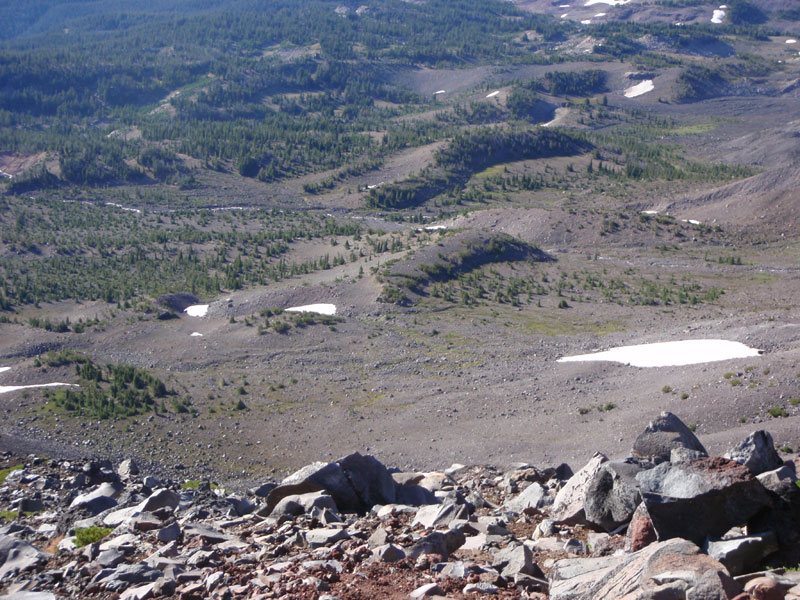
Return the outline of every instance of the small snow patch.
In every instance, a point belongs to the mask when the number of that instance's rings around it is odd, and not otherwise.
[[[561,17],[559,18],[563,19],[567,17],[568,15],[568,13],[565,13],[559,16]]]
[[[797,42],[797,40],[795,39],[788,39],[784,42],[787,44],[796,44]]]
[[[434,91],[434,95],[446,94],[446,90],[439,90],[435,92]]]
[[[715,24],[721,24],[726,15],[725,10],[714,10],[711,18],[711,22]]]
[[[702,223],[701,221],[692,219],[683,219],[682,222],[688,223],[694,225],[701,225]]]
[[[574,362],[601,361],[616,362],[637,367],[651,367],[680,366],[740,358],[758,356],[761,352],[742,343],[724,340],[706,339],[704,340],[688,340],[618,347],[606,351],[560,358],[557,362]]]
[[[207,316],[209,305],[205,304],[206,305],[194,305],[187,307],[184,311],[187,315],[195,317],[203,317]]]
[[[562,4],[558,6],[560,7],[558,8],[568,8],[571,6],[568,4]]]
[[[583,6],[591,6],[597,4],[607,4],[613,6],[623,5],[627,4],[630,0],[588,0]]]
[[[597,13],[593,16],[596,18],[603,17],[605,17],[607,13],[603,12],[599,12],[601,13]]]
[[[580,23],[584,25],[588,25],[591,24],[591,20],[589,19],[585,19],[587,20],[582,20]]]
[[[11,369],[11,367],[0,367],[0,373],[5,372]]]
[[[17,386],[0,386],[0,394],[2,394],[25,389],[39,388],[50,387],[62,386],[79,387],[73,384],[54,382],[55,383],[40,384]]]
[[[190,337],[203,337],[203,334],[202,334],[198,332],[192,332],[190,335]]]
[[[496,96],[501,92],[497,91],[493,91],[486,96],[486,98],[491,98]]]
[[[424,229],[427,231],[447,230],[447,226],[441,225],[433,225],[431,226],[426,226]]]
[[[114,207],[124,211],[133,212],[139,214],[141,214],[142,211],[139,209],[126,207],[120,204],[111,202],[106,202],[105,205]]]
[[[654,89],[654,84],[652,80],[644,80],[637,84],[628,88],[624,92],[624,96],[627,98],[631,98],[639,96],[649,92]]]
[[[287,312],[311,312],[326,315],[336,315],[336,306],[332,304],[313,304],[311,305],[307,305],[288,308],[284,310]]]
[[[657,210],[645,210],[640,212],[643,214],[648,215],[654,215],[659,214],[659,211]]]

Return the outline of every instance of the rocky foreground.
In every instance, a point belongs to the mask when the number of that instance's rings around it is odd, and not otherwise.
[[[460,598],[484,595],[505,598],[686,600],[800,598],[800,573],[784,570],[800,562],[800,492],[795,471],[800,459],[781,460],[768,433],[757,430],[723,457],[710,457],[694,434],[673,414],[663,413],[635,440],[630,459],[610,461],[598,453],[575,474],[567,465],[545,468],[519,464],[503,472],[491,468],[454,465],[443,472],[419,473],[392,472],[373,457],[353,454],[334,462],[311,464],[277,484],[267,483],[240,496],[205,482],[169,482],[142,474],[131,460],[113,469],[109,462],[80,463],[31,457],[20,468],[9,471],[0,489],[4,523],[0,530],[0,586],[5,598],[36,600],[67,598],[289,599]]]

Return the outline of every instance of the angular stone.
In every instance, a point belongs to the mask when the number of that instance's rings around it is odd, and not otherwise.
[[[587,488],[597,472],[608,459],[600,453],[596,453],[585,466],[571,477],[557,495],[551,510],[551,517],[554,522],[574,525],[585,521],[584,502]]]
[[[448,526],[454,519],[465,519],[469,517],[469,509],[463,504],[448,503],[440,505],[430,505],[421,507],[417,512],[414,519],[411,524],[412,528],[419,525],[427,529]]]
[[[745,524],[762,509],[771,505],[771,501],[766,491],[748,469],[737,463],[721,458],[707,458],[676,464],[664,463],[637,475],[643,500],[659,540],[680,537],[702,545],[708,536],[720,537],[732,527]]]
[[[722,563],[729,571],[734,576],[756,571],[761,565],[763,559],[779,550],[776,535],[772,532],[766,532],[761,534],[707,541],[703,549],[706,553]]]
[[[656,463],[669,461],[672,448],[682,447],[697,451],[707,456],[706,450],[691,430],[676,416],[669,412],[662,412],[658,418],[649,423],[644,432],[638,436],[633,445],[632,456],[637,460]]]
[[[282,498],[269,514],[270,517],[275,518],[296,516],[310,512],[313,508],[328,509],[338,513],[337,506],[332,496],[324,491],[319,491],[303,494],[289,495]],[[258,514],[262,515],[263,511],[259,509]]]
[[[503,508],[517,513],[521,513],[526,509],[538,509],[553,503],[553,499],[549,494],[547,489],[537,482],[533,482],[518,495],[505,503]]]
[[[731,577],[723,565],[709,556],[702,554],[697,546],[688,541],[675,539],[652,544],[643,550],[630,554],[600,558],[584,558],[560,560],[554,564],[550,577],[550,600],[594,600],[602,598],[627,599],[679,599],[728,600],[740,592],[741,588]]]
[[[131,458],[122,461],[117,469],[117,473],[122,480],[128,480],[139,474],[139,468],[135,461]]]
[[[70,508],[77,508],[85,510],[91,514],[96,515],[104,511],[117,505],[116,498],[120,495],[124,488],[122,484],[114,482],[112,483],[103,483],[90,492],[77,496],[70,505]]]
[[[641,503],[634,513],[628,528],[626,542],[626,549],[633,552],[638,551],[644,548],[657,540],[656,532],[651,519],[647,511],[645,504]]]
[[[347,539],[349,536],[345,530],[341,529],[335,529],[321,528],[319,529],[312,529],[304,533],[304,538],[307,545],[311,548],[315,548],[332,545],[334,543],[340,540]]]
[[[494,554],[493,559],[492,567],[498,570],[505,579],[512,579],[519,573],[537,577],[543,577],[543,573],[533,561],[533,555],[529,547],[522,544],[512,544]]]
[[[407,556],[411,558],[417,558],[423,554],[438,554],[446,557],[465,544],[466,538],[463,533],[454,530],[450,530],[446,532],[434,532],[421,538],[409,548],[405,550]]]
[[[499,593],[499,588],[495,585],[489,582],[480,582],[468,584],[463,588],[462,593],[469,595],[470,594],[493,595]]]
[[[191,523],[184,526],[183,534],[186,539],[194,537],[199,537],[205,544],[212,545],[219,544],[236,539],[235,536],[229,535],[207,526],[195,523]]]
[[[138,584],[154,582],[161,576],[161,572],[143,563],[138,563],[121,566],[97,580],[109,591],[121,592],[134,584]],[[98,575],[103,575],[103,571]]]
[[[164,527],[163,527],[156,532],[156,537],[159,542],[166,543],[174,541],[180,538],[181,534],[181,530],[180,525],[176,522]]]
[[[51,556],[25,541],[6,535],[0,534],[0,580],[5,579],[16,574],[37,566],[45,562]]]
[[[153,492],[149,497],[138,506],[139,512],[154,512],[163,508],[168,508],[175,511],[180,502],[180,496],[175,492],[167,488],[163,488]]]
[[[117,549],[111,549],[100,552],[96,560],[99,565],[103,568],[113,568],[117,566],[125,560],[125,555]]]
[[[388,504],[396,502],[395,485],[394,480],[386,467],[374,457],[356,452],[338,460],[339,466],[343,469],[361,504],[359,512],[367,510],[376,504]]]
[[[372,552],[373,557],[380,562],[396,562],[403,559],[406,556],[403,550],[399,547],[392,544],[385,544],[374,549]]]
[[[752,433],[726,453],[723,457],[744,465],[755,475],[779,468],[783,463],[775,449],[772,436],[764,430],[759,430]]]
[[[413,600],[418,600],[420,599],[444,594],[444,591],[435,583],[431,583],[422,586],[416,589],[408,595]]]
[[[584,503],[585,517],[587,522],[605,529],[610,532],[629,521],[641,500],[636,475],[644,469],[640,465],[619,461],[614,461],[603,464],[590,482],[586,490]]]

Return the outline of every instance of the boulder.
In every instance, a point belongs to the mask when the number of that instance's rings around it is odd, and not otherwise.
[[[603,464],[609,460],[602,453],[595,453],[587,464],[570,478],[556,496],[551,511],[551,517],[554,522],[573,525],[585,522],[584,501],[587,489],[590,483]]]
[[[752,433],[726,453],[723,457],[744,465],[755,475],[776,469],[782,466],[783,462],[775,449],[772,436],[764,430],[759,430]]]
[[[760,534],[727,538],[719,540],[708,540],[703,548],[706,553],[722,563],[728,570],[734,576],[755,571],[759,569],[764,558],[779,550],[776,534],[772,532],[766,532]]]
[[[621,461],[612,461],[602,465],[587,486],[584,503],[585,517],[587,522],[605,529],[610,532],[629,521],[641,500],[636,475],[644,469],[640,465]]]
[[[362,513],[376,504],[389,504],[395,502],[395,483],[387,469],[373,457],[354,453],[332,463],[315,462],[290,475],[268,494],[266,513],[270,513],[285,496],[303,494],[325,490],[332,496],[337,506],[341,511]]]
[[[321,547],[328,546],[340,540],[347,539],[349,536],[345,530],[333,528],[319,528],[317,529],[312,529],[304,533],[304,539],[306,544],[312,549]]]
[[[745,524],[761,510],[770,507],[771,500],[765,489],[746,467],[732,461],[718,458],[707,458],[675,464],[663,463],[652,469],[640,472],[636,477],[644,503],[659,540],[680,537],[702,545],[707,536],[720,537],[732,527]]]
[[[118,476],[123,480],[128,480],[139,474],[139,468],[135,461],[131,458],[122,461],[119,466],[117,470]]]
[[[101,584],[108,590],[114,592],[121,592],[134,584],[138,584],[154,582],[161,577],[161,572],[143,563],[135,563],[123,565],[115,569],[105,569],[98,574],[93,581]]]
[[[638,552],[600,558],[581,558],[560,560],[555,563],[550,575],[550,600],[596,600],[601,598],[628,599],[676,599],[730,600],[741,591],[740,585],[732,579],[724,566],[713,558],[701,553],[696,545],[686,540],[675,539],[655,543]]]
[[[510,544],[510,545],[494,554],[492,567],[500,572],[503,577],[510,580],[520,573],[540,578],[543,577],[543,573],[533,561],[533,555],[530,548],[522,544]]]
[[[37,566],[45,562],[49,557],[49,555],[27,542],[8,535],[0,534],[0,581],[16,574]]]
[[[657,540],[656,532],[652,520],[649,515],[645,504],[641,503],[637,508],[632,517],[628,528],[625,546],[627,550],[635,552],[644,548]]]
[[[548,490],[537,482],[533,482],[527,487],[517,496],[509,500],[504,504],[503,508],[512,512],[521,513],[526,509],[538,509],[553,503],[553,498],[548,494]]]
[[[311,512],[313,508],[328,509],[335,512],[339,511],[332,496],[324,491],[319,491],[305,494],[291,495],[282,498],[269,514],[271,518],[291,517],[300,515]],[[262,511],[258,511],[258,515],[265,516]]]
[[[406,556],[414,559],[423,554],[438,554],[445,557],[464,545],[466,538],[464,534],[456,530],[450,530],[446,532],[434,532],[421,538],[409,548],[405,550]]]
[[[448,503],[447,504],[423,506],[417,512],[414,519],[411,524],[412,528],[419,525],[427,529],[448,526],[453,520],[460,519],[467,519],[469,516],[469,511],[466,505],[462,504]]]
[[[154,512],[163,508],[168,508],[175,511],[180,502],[180,496],[175,492],[167,488],[163,488],[153,492],[150,496],[137,507],[139,512]]]
[[[405,558],[405,552],[400,548],[392,544],[385,544],[372,550],[372,554],[375,560],[382,562],[396,562]]]
[[[98,486],[88,493],[79,495],[71,502],[70,508],[75,508],[83,510],[94,516],[117,505],[116,499],[121,494],[124,489],[123,485],[116,482],[107,482]]]
[[[662,412],[660,416],[648,424],[643,433],[638,436],[633,445],[632,456],[637,460],[645,462],[658,463],[670,460],[671,450],[677,447],[681,447],[700,452],[707,457],[706,450],[691,430],[676,416],[669,412]]]

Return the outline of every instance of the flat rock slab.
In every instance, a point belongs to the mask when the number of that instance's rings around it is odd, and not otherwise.
[[[714,559],[701,553],[696,545],[686,540],[676,539],[655,543],[636,553],[601,558],[565,559],[556,562],[550,575],[550,600],[595,600],[603,598],[632,600],[636,598],[701,598],[705,600],[729,600],[741,592],[741,588],[731,577],[723,565]]]

